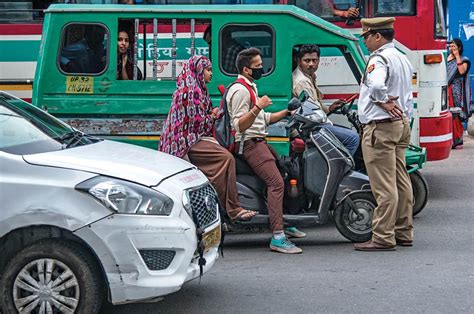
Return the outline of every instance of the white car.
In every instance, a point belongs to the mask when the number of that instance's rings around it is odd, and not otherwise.
[[[43,111],[10,95],[0,92],[0,246],[2,253],[0,259],[0,306],[5,313],[21,312],[50,313],[98,313],[104,296],[114,304],[150,300],[179,290],[184,283],[209,270],[217,259],[221,233],[221,225],[217,195],[205,176],[191,164],[181,159],[146,148],[95,138],[77,131]]]

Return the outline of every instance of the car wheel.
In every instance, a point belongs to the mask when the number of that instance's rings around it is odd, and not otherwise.
[[[58,240],[43,240],[23,249],[12,258],[4,270],[0,284],[2,306],[6,313],[31,313],[98,313],[103,299],[102,277],[95,262],[88,252],[76,244]]]

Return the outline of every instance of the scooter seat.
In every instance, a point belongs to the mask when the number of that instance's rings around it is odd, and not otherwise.
[[[239,175],[255,175],[254,171],[252,169],[244,159],[238,155],[234,155],[236,164],[236,173]]]

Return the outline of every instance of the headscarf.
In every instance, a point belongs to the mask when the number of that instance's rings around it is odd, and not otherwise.
[[[211,115],[212,109],[212,105],[204,78],[204,69],[211,68],[211,62],[207,57],[195,55],[190,58],[183,68],[177,79],[177,89],[173,94],[171,107],[163,126],[160,143],[158,149],[163,152],[171,154],[180,157],[185,156],[191,147],[204,136],[212,136],[214,121]]]

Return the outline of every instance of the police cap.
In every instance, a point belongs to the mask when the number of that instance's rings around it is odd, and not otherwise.
[[[393,29],[395,18],[393,17],[379,17],[375,18],[365,18],[361,19],[362,28],[362,32],[360,36],[361,37],[368,33],[369,32],[377,30],[388,29]]]

